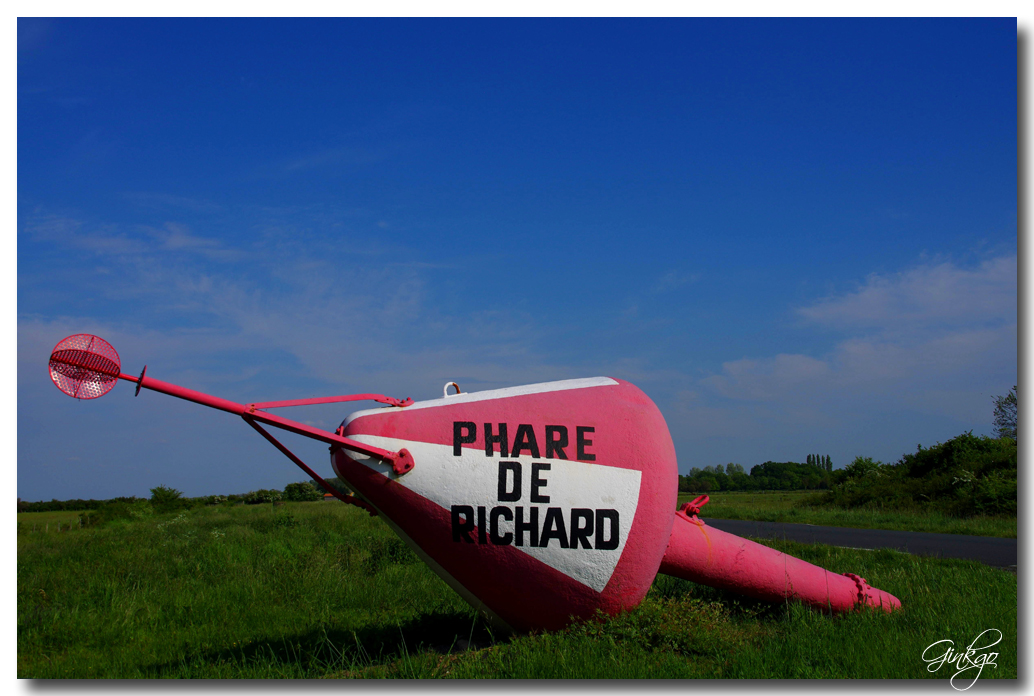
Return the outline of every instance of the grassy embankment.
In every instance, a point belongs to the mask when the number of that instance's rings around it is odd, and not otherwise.
[[[709,492],[710,500],[700,513],[702,518],[751,520],[861,528],[915,531],[1017,538],[1017,518],[1013,516],[979,516],[960,518],[933,511],[904,511],[885,509],[863,508],[848,509],[809,505],[808,501],[817,494],[811,491],[754,492]],[[679,504],[694,499],[698,494],[680,493],[678,497]]]
[[[633,612],[607,622],[579,624],[565,631],[509,637],[495,633],[379,520],[346,505],[321,503],[204,508],[186,513],[112,522],[100,528],[41,531],[31,515],[18,517],[18,677],[135,678],[171,677],[248,678],[379,677],[630,678],[634,677],[775,678],[948,678],[948,666],[931,675],[920,655],[932,642],[951,638],[959,648],[989,627],[1003,631],[996,668],[986,667],[981,678],[1016,678],[1017,577],[974,562],[920,558],[889,551],[870,552],[772,541],[764,543],[837,572],[854,572],[901,599],[905,609],[892,615],[863,612],[833,618],[793,604],[762,604],[661,575],[643,604]]]

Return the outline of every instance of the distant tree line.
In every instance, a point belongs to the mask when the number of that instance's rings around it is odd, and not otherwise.
[[[808,455],[805,463],[767,461],[751,468],[749,475],[745,473],[743,466],[735,463],[699,468],[693,467],[688,475],[679,475],[679,491],[703,493],[714,491],[774,490],[797,490],[828,489],[835,483],[841,472],[834,472],[829,455]]]
[[[322,500],[325,492],[314,480],[288,484],[283,491],[272,489],[261,489],[242,494],[213,495],[190,498],[183,496],[181,491],[162,485],[152,488],[150,498],[120,497],[105,500],[87,499],[59,500],[28,502],[18,498],[18,512],[74,511],[78,512],[139,509],[143,505],[160,512],[168,512],[204,506],[273,503],[283,501],[301,502]],[[334,486],[337,479],[330,479]]]
[[[147,499],[132,497],[119,497],[108,500],[82,499],[75,499],[62,501],[54,499],[50,501],[29,502],[18,499],[18,512],[78,511],[91,510],[97,510],[104,504],[116,502],[132,503],[138,501],[143,501]]]

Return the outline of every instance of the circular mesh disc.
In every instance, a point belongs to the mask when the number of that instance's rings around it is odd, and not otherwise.
[[[49,364],[49,369],[52,380],[59,389],[70,396],[81,399],[90,399],[102,396],[112,389],[120,374],[120,359],[114,348],[103,339],[89,334],[80,334],[65,338],[54,347]]]

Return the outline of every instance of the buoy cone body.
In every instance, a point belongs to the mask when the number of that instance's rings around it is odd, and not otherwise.
[[[639,604],[655,578],[671,534],[677,491],[677,468],[674,447],[665,421],[654,403],[633,384],[613,378],[590,378],[457,395],[400,408],[373,409],[352,414],[343,424],[345,437],[392,451],[409,450],[416,467],[399,477],[388,464],[342,449],[332,455],[334,470],[374,507],[438,574],[472,604],[500,622],[518,631],[559,628],[602,609],[611,615]]]

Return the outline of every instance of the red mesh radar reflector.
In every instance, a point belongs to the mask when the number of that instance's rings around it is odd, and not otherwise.
[[[120,370],[120,359],[114,348],[103,339],[89,334],[81,334],[68,337],[59,342],[52,352],[49,364],[49,369],[52,380],[59,389],[70,396],[81,399],[90,399],[102,396],[112,389],[119,378]]]

